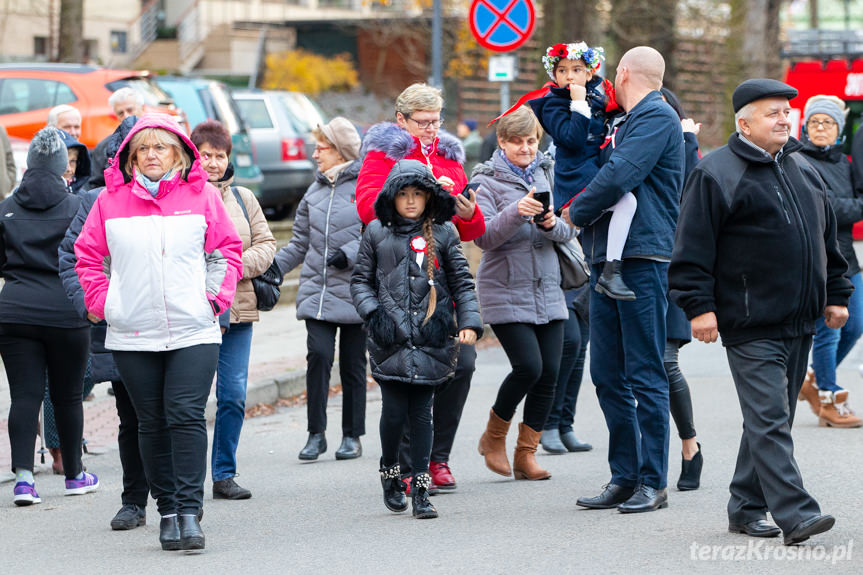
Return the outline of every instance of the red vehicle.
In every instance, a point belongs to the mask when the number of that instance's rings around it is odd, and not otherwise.
[[[108,103],[109,96],[120,87],[128,86],[143,94],[145,101],[145,111],[166,113],[173,116],[189,131],[183,112],[174,105],[170,97],[151,80],[148,71],[119,70],[76,64],[38,64],[12,64],[0,65],[0,123],[6,128],[9,135],[29,141],[38,130],[45,126],[50,108],[62,104],[68,104],[78,109],[82,116],[82,133],[81,142],[92,149],[103,139],[112,133],[118,123],[117,119]]]
[[[785,82],[798,90],[799,96],[790,101],[792,108],[792,134],[799,138],[805,103],[813,96],[821,94],[836,96],[844,100],[849,111],[844,132],[846,154],[850,152],[851,143],[857,129],[863,124],[863,55],[863,32],[848,30],[797,30],[789,32],[789,42],[783,55],[791,60],[785,76]],[[854,225],[854,240],[863,239],[863,221]]]

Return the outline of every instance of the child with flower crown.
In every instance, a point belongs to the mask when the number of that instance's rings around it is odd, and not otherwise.
[[[455,198],[441,187],[427,165],[419,161],[402,159],[394,164],[374,204],[375,216],[364,232],[351,281],[351,292],[354,303],[368,330],[368,348],[373,377],[380,385],[382,397],[380,429],[382,452],[380,472],[385,506],[393,512],[406,511],[405,485],[400,478],[398,452],[406,418],[410,421],[410,447],[413,476],[411,487],[413,515],[418,518],[437,518],[437,511],[428,498],[431,479],[428,470],[433,438],[432,409],[435,388],[454,377],[459,345],[473,345],[483,330],[473,279],[462,251],[458,233],[451,220],[455,213]]]
[[[545,68],[552,81],[543,97],[528,101],[544,130],[551,136],[556,147],[554,189],[555,205],[566,206],[576,194],[583,190],[599,170],[599,154],[605,143],[606,125],[617,109],[611,84],[596,73],[605,54],[602,47],[591,48],[584,42],[565,44],[556,44],[548,48],[542,59]],[[595,287],[597,291],[615,299],[629,301],[636,299],[635,293],[622,280],[622,256],[631,223],[637,207],[637,200],[631,192],[626,192],[610,210],[612,214],[608,230],[608,245],[605,265]],[[614,139],[612,134],[610,141],[613,148]]]

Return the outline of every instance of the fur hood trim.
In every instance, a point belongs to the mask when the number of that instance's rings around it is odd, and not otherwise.
[[[393,224],[398,216],[394,203],[395,194],[406,186],[412,185],[431,193],[426,205],[425,217],[432,217],[433,223],[442,225],[451,220],[455,214],[455,199],[440,186],[426,165],[416,160],[399,160],[392,168],[375,202],[375,211],[377,219],[385,226]]]
[[[383,122],[370,127],[364,138],[361,153],[361,158],[370,151],[382,151],[390,159],[397,161],[407,158],[420,144],[418,139],[396,124],[391,122]],[[466,156],[461,142],[455,136],[440,130],[434,144],[434,152],[449,160],[464,164]]]

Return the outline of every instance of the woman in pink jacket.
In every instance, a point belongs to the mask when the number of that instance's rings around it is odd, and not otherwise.
[[[160,542],[164,550],[203,549],[205,540],[197,518],[201,509],[206,468],[207,436],[204,411],[217,364],[221,335],[218,316],[230,308],[238,279],[242,277],[241,241],[217,189],[209,184],[195,147],[172,118],[158,114],[143,115],[121,145],[110,167],[105,171],[106,189],[97,199],[75,244],[76,266],[91,321],[107,320],[106,348],[111,349],[138,416],[141,453],[150,488],[161,515]]]

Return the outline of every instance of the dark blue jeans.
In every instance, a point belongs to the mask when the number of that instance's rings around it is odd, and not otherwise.
[[[844,389],[837,384],[836,369],[851,350],[863,332],[863,278],[859,272],[850,277],[855,289],[851,296],[848,306],[849,318],[843,327],[839,329],[832,329],[827,327],[823,316],[819,317],[816,324],[816,333],[813,341],[812,352],[812,366],[816,375],[816,384],[820,390],[836,392]]]
[[[612,475],[611,483],[626,487],[634,487],[641,483],[657,489],[665,489],[667,482],[669,431],[669,386],[663,362],[663,354],[666,340],[667,282],[668,263],[629,258],[623,262],[623,279],[638,297],[633,301],[617,301],[591,289],[590,314],[591,375],[610,435],[608,458]],[[602,272],[602,265],[593,265],[591,288]]]
[[[217,411],[214,426],[211,460],[211,475],[214,482],[233,477],[237,474],[236,452],[244,420],[250,351],[253,331],[251,322],[231,324],[230,328],[223,336],[219,352],[216,389],[217,401]]]
[[[589,323],[581,318],[573,309],[569,308],[569,316],[564,325],[563,348],[552,410],[547,419],[544,429],[550,430],[557,428],[563,434],[572,430],[578,395],[582,383],[586,353],[589,340]]]

